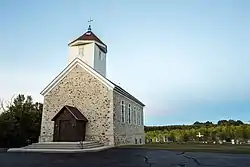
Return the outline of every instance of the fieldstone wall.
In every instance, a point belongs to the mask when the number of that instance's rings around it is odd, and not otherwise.
[[[133,121],[134,117],[132,113],[133,113],[134,106],[139,107],[141,111],[143,114],[143,107],[140,105],[129,99],[118,93],[114,91],[114,96],[113,94],[114,102],[114,135],[115,145],[119,145],[136,144],[145,144],[145,135],[144,131],[143,116],[142,119],[142,125],[137,125],[133,123]],[[124,100],[125,104],[125,122],[124,124],[121,120],[121,100]],[[131,114],[132,114],[132,123],[128,123],[128,104],[130,104],[132,109]]]
[[[113,92],[114,91],[110,90],[97,79],[81,67],[77,65],[72,71],[70,71],[60,83],[44,96],[44,107],[43,109],[40,142],[53,141],[54,123],[51,119],[57,114],[64,105],[68,105],[73,106],[79,109],[88,120],[86,128],[86,136],[85,140],[91,140],[98,141],[106,145],[114,145],[113,120]]]

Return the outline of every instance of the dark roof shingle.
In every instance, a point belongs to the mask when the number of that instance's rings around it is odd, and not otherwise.
[[[129,93],[121,87],[116,84],[113,82],[109,80],[107,81],[111,82],[115,87],[114,86],[114,90],[128,98],[137,103],[141,105],[141,106],[145,106],[143,103]]]
[[[87,118],[75,107],[70,106],[66,105],[53,117],[52,121],[54,121],[56,118],[57,117],[59,116],[61,112],[65,109],[74,117],[75,117],[76,120],[81,120],[87,122],[88,122]]]
[[[92,31],[88,31],[81,36],[76,39],[68,44],[69,45],[73,43],[78,40],[93,40],[100,43],[106,47],[108,47],[95,35]]]

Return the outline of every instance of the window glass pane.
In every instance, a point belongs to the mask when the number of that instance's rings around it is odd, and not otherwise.
[[[128,122],[130,125],[131,121],[131,106],[132,105],[128,104]]]
[[[121,101],[121,122],[125,122],[125,106],[124,101]]]
[[[99,53],[99,60],[102,60],[102,55],[100,50]]]

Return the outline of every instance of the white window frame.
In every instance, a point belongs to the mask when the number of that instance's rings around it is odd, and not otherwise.
[[[134,105],[133,114],[133,124],[136,125],[136,107]]]
[[[137,125],[140,125],[140,111],[138,107],[137,110]]]
[[[139,123],[140,127],[142,125],[141,116],[142,118],[141,112],[142,114],[140,107],[139,110]]]
[[[125,104],[124,100],[121,100],[121,122],[124,123],[125,123]]]
[[[128,104],[128,123],[131,124],[131,104]]]
[[[143,109],[139,110],[141,111],[140,114],[141,119],[140,117],[141,126],[145,125],[143,123]]]
[[[140,111],[138,107],[137,112],[137,124],[140,125]]]

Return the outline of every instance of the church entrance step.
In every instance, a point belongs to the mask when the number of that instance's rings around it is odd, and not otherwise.
[[[25,147],[22,148],[26,149],[87,149],[92,148],[101,147],[104,145],[97,142],[91,141],[85,141],[83,142],[46,142],[38,143],[34,143]]]
[[[41,149],[31,149],[25,148],[27,149],[23,148],[14,148],[8,149],[7,153],[8,152],[32,152],[49,153],[76,153],[93,152],[97,152],[102,151],[113,148],[113,146],[103,146],[99,147],[90,148],[82,149],[43,149],[45,148]]]

